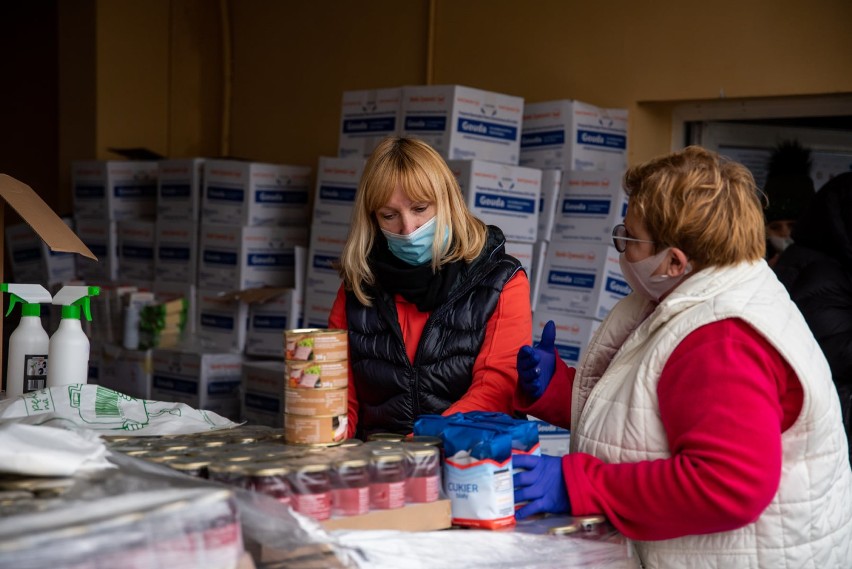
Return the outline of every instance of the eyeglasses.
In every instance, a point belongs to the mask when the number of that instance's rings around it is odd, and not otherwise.
[[[639,239],[628,237],[626,228],[624,224],[619,224],[613,227],[612,234],[613,244],[615,248],[619,253],[623,253],[626,249],[627,241],[641,242],[655,244],[654,241]]]

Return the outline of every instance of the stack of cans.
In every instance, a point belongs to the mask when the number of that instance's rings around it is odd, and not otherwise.
[[[348,347],[346,330],[326,329],[296,329],[284,331],[286,372],[287,379],[284,396],[284,435],[286,443],[300,445],[329,445],[341,443],[346,437],[348,422]]]

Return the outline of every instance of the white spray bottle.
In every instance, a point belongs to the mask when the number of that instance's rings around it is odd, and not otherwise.
[[[49,363],[47,377],[47,387],[54,387],[62,385],[87,383],[90,346],[89,340],[81,326],[81,309],[87,320],[91,321],[90,297],[99,295],[99,286],[73,286],[69,285],[62,288],[53,298],[53,304],[62,305],[62,313],[59,326],[50,338],[48,356]]]
[[[47,371],[49,337],[42,325],[40,314],[40,303],[50,303],[52,299],[50,294],[42,285],[32,284],[1,283],[0,290],[10,293],[9,307],[6,316],[12,313],[15,304],[21,303],[21,318],[19,324],[9,337],[6,389],[6,398],[10,399],[26,393],[44,388]]]

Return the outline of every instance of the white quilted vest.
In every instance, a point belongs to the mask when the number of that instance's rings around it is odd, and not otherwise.
[[[656,394],[660,373],[673,350],[690,332],[703,325],[730,317],[742,318],[768,339],[793,367],[804,389],[803,407],[797,421],[782,435],[783,463],[778,493],[757,521],[734,531],[656,541],[633,542],[639,557],[646,568],[779,568],[852,569],[852,471],[849,466],[839,403],[826,360],[796,307],[765,261],[731,267],[705,269],[688,278],[656,307],[636,293],[619,302],[598,330],[579,367],[573,393],[571,450],[592,454],[609,463],[651,460],[670,457]]]

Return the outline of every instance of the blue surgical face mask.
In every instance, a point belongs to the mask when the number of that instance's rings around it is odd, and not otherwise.
[[[432,260],[432,251],[434,240],[436,221],[437,217],[433,217],[423,225],[408,235],[400,235],[381,229],[387,240],[390,251],[399,259],[411,265],[421,265]]]

